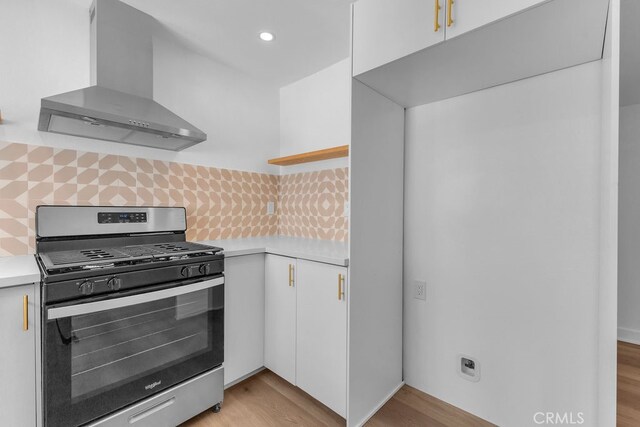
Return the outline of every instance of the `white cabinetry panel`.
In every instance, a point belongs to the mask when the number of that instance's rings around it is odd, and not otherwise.
[[[354,4],[353,33],[353,75],[355,76],[437,43],[444,41],[444,0],[361,0]],[[435,32],[435,9],[436,1],[440,3],[439,17],[438,21],[439,29]]]
[[[260,368],[264,365],[264,336],[265,254],[260,254],[235,257],[225,258],[225,360],[224,364],[225,386],[243,377]]]
[[[20,286],[0,289],[0,340],[5,346],[0,359],[0,378],[2,382],[0,389],[0,414],[2,418],[0,424],[8,426],[36,426],[36,382],[35,375],[36,371],[35,358],[36,353],[35,338],[35,284]],[[27,308],[27,330],[25,330],[24,318],[25,312],[24,302],[25,295],[28,299]]]
[[[265,260],[265,327],[264,362],[266,367],[292,384],[296,385],[296,288],[297,284],[295,278],[296,270],[296,259],[268,254]]]
[[[484,0],[480,1],[474,0],[454,0],[450,7],[451,13],[452,24],[446,28],[446,38],[449,39],[495,21],[502,19],[544,2],[548,0]],[[449,0],[443,0],[448,14],[449,8]]]
[[[299,387],[343,417],[346,416],[347,313],[346,291],[347,287],[347,268],[303,260],[298,260],[297,315],[297,339],[296,343],[297,353],[296,380]]]

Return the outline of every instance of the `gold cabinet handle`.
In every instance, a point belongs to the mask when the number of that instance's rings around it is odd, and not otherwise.
[[[289,264],[289,285],[290,287],[293,286],[293,265],[291,264]]]
[[[454,0],[447,0],[447,27],[451,27],[454,22],[453,18],[452,17],[452,7],[454,3]]]
[[[438,32],[439,31],[441,27],[439,23],[439,15],[441,7],[440,4],[439,0],[435,0],[434,20],[434,32]]]
[[[342,300],[344,297],[344,286],[343,288],[344,282],[344,276],[341,274],[339,274],[338,277],[338,300]]]
[[[23,329],[24,331],[28,331],[28,295],[24,295],[23,300]]]

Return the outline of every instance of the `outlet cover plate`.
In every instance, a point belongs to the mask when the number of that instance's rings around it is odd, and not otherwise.
[[[462,354],[458,354],[458,365],[457,369],[458,375],[468,381],[475,382],[480,382],[480,363],[475,358]],[[468,369],[464,364],[465,361],[471,362],[473,367]]]
[[[414,298],[426,301],[426,282],[424,281],[415,280],[414,283]]]

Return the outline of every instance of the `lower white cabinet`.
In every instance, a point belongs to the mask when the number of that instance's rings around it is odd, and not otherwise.
[[[346,292],[347,268],[303,260],[297,260],[297,328],[296,351],[296,382],[299,387],[343,417],[346,417],[347,351],[347,313]]]
[[[267,254],[265,261],[265,310],[264,333],[265,337],[264,350],[264,366],[294,385],[296,384],[296,272],[297,259]]]
[[[264,340],[265,254],[254,254],[225,258],[225,305],[224,380],[225,385],[232,383],[259,369],[264,366]]]
[[[265,268],[265,366],[289,382],[296,385],[343,417],[346,417],[347,351],[347,269],[343,267],[274,255],[266,255]]]
[[[36,353],[35,332],[35,284],[18,286],[0,289],[0,340],[5,346],[0,357],[0,378],[2,382],[0,389],[0,414],[2,418],[0,424],[8,426],[23,426],[27,427],[36,425],[36,364],[35,357]]]

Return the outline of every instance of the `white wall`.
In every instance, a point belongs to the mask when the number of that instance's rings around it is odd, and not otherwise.
[[[599,249],[600,213],[601,64],[596,62],[407,110],[405,160],[404,375],[408,384],[502,426],[532,426],[534,412],[582,412],[587,426],[597,426]],[[460,354],[476,357],[481,367],[481,380],[474,384],[456,375]],[[414,279],[427,282],[427,302],[413,298]]]
[[[179,153],[41,132],[36,131],[40,98],[89,86],[89,1],[77,0],[0,0],[0,25],[3,41],[0,45],[0,107],[6,122],[0,126],[0,139],[8,141],[175,161],[234,169],[277,173],[278,167],[267,166],[267,159],[277,156],[279,151],[278,125],[279,95],[277,87],[268,87],[224,65],[184,49],[164,35],[156,39],[154,81],[156,100],[209,134],[207,141]]]
[[[640,178],[640,104],[620,108],[620,152],[619,227],[619,279],[618,328],[619,338],[633,343],[640,344]]]
[[[617,421],[617,324],[618,281],[619,203],[619,116],[620,94],[620,0],[611,0],[609,4],[602,60],[600,64],[600,84],[601,132],[599,181],[600,185],[599,234],[599,282],[597,298],[598,334],[597,359],[597,426],[615,426]]]
[[[349,145],[351,140],[351,60],[347,58],[303,79],[299,80],[280,89],[280,155],[285,156],[343,145]],[[281,168],[282,174],[348,166],[348,158],[337,159]]]
[[[156,100],[195,124],[207,133],[208,140],[184,152],[185,162],[194,163],[206,162],[213,165],[234,169],[278,173],[278,168],[267,164],[267,160],[277,156],[279,151],[279,101],[278,88],[266,86],[225,66],[193,53],[170,41],[157,39],[154,57],[154,83]]]

